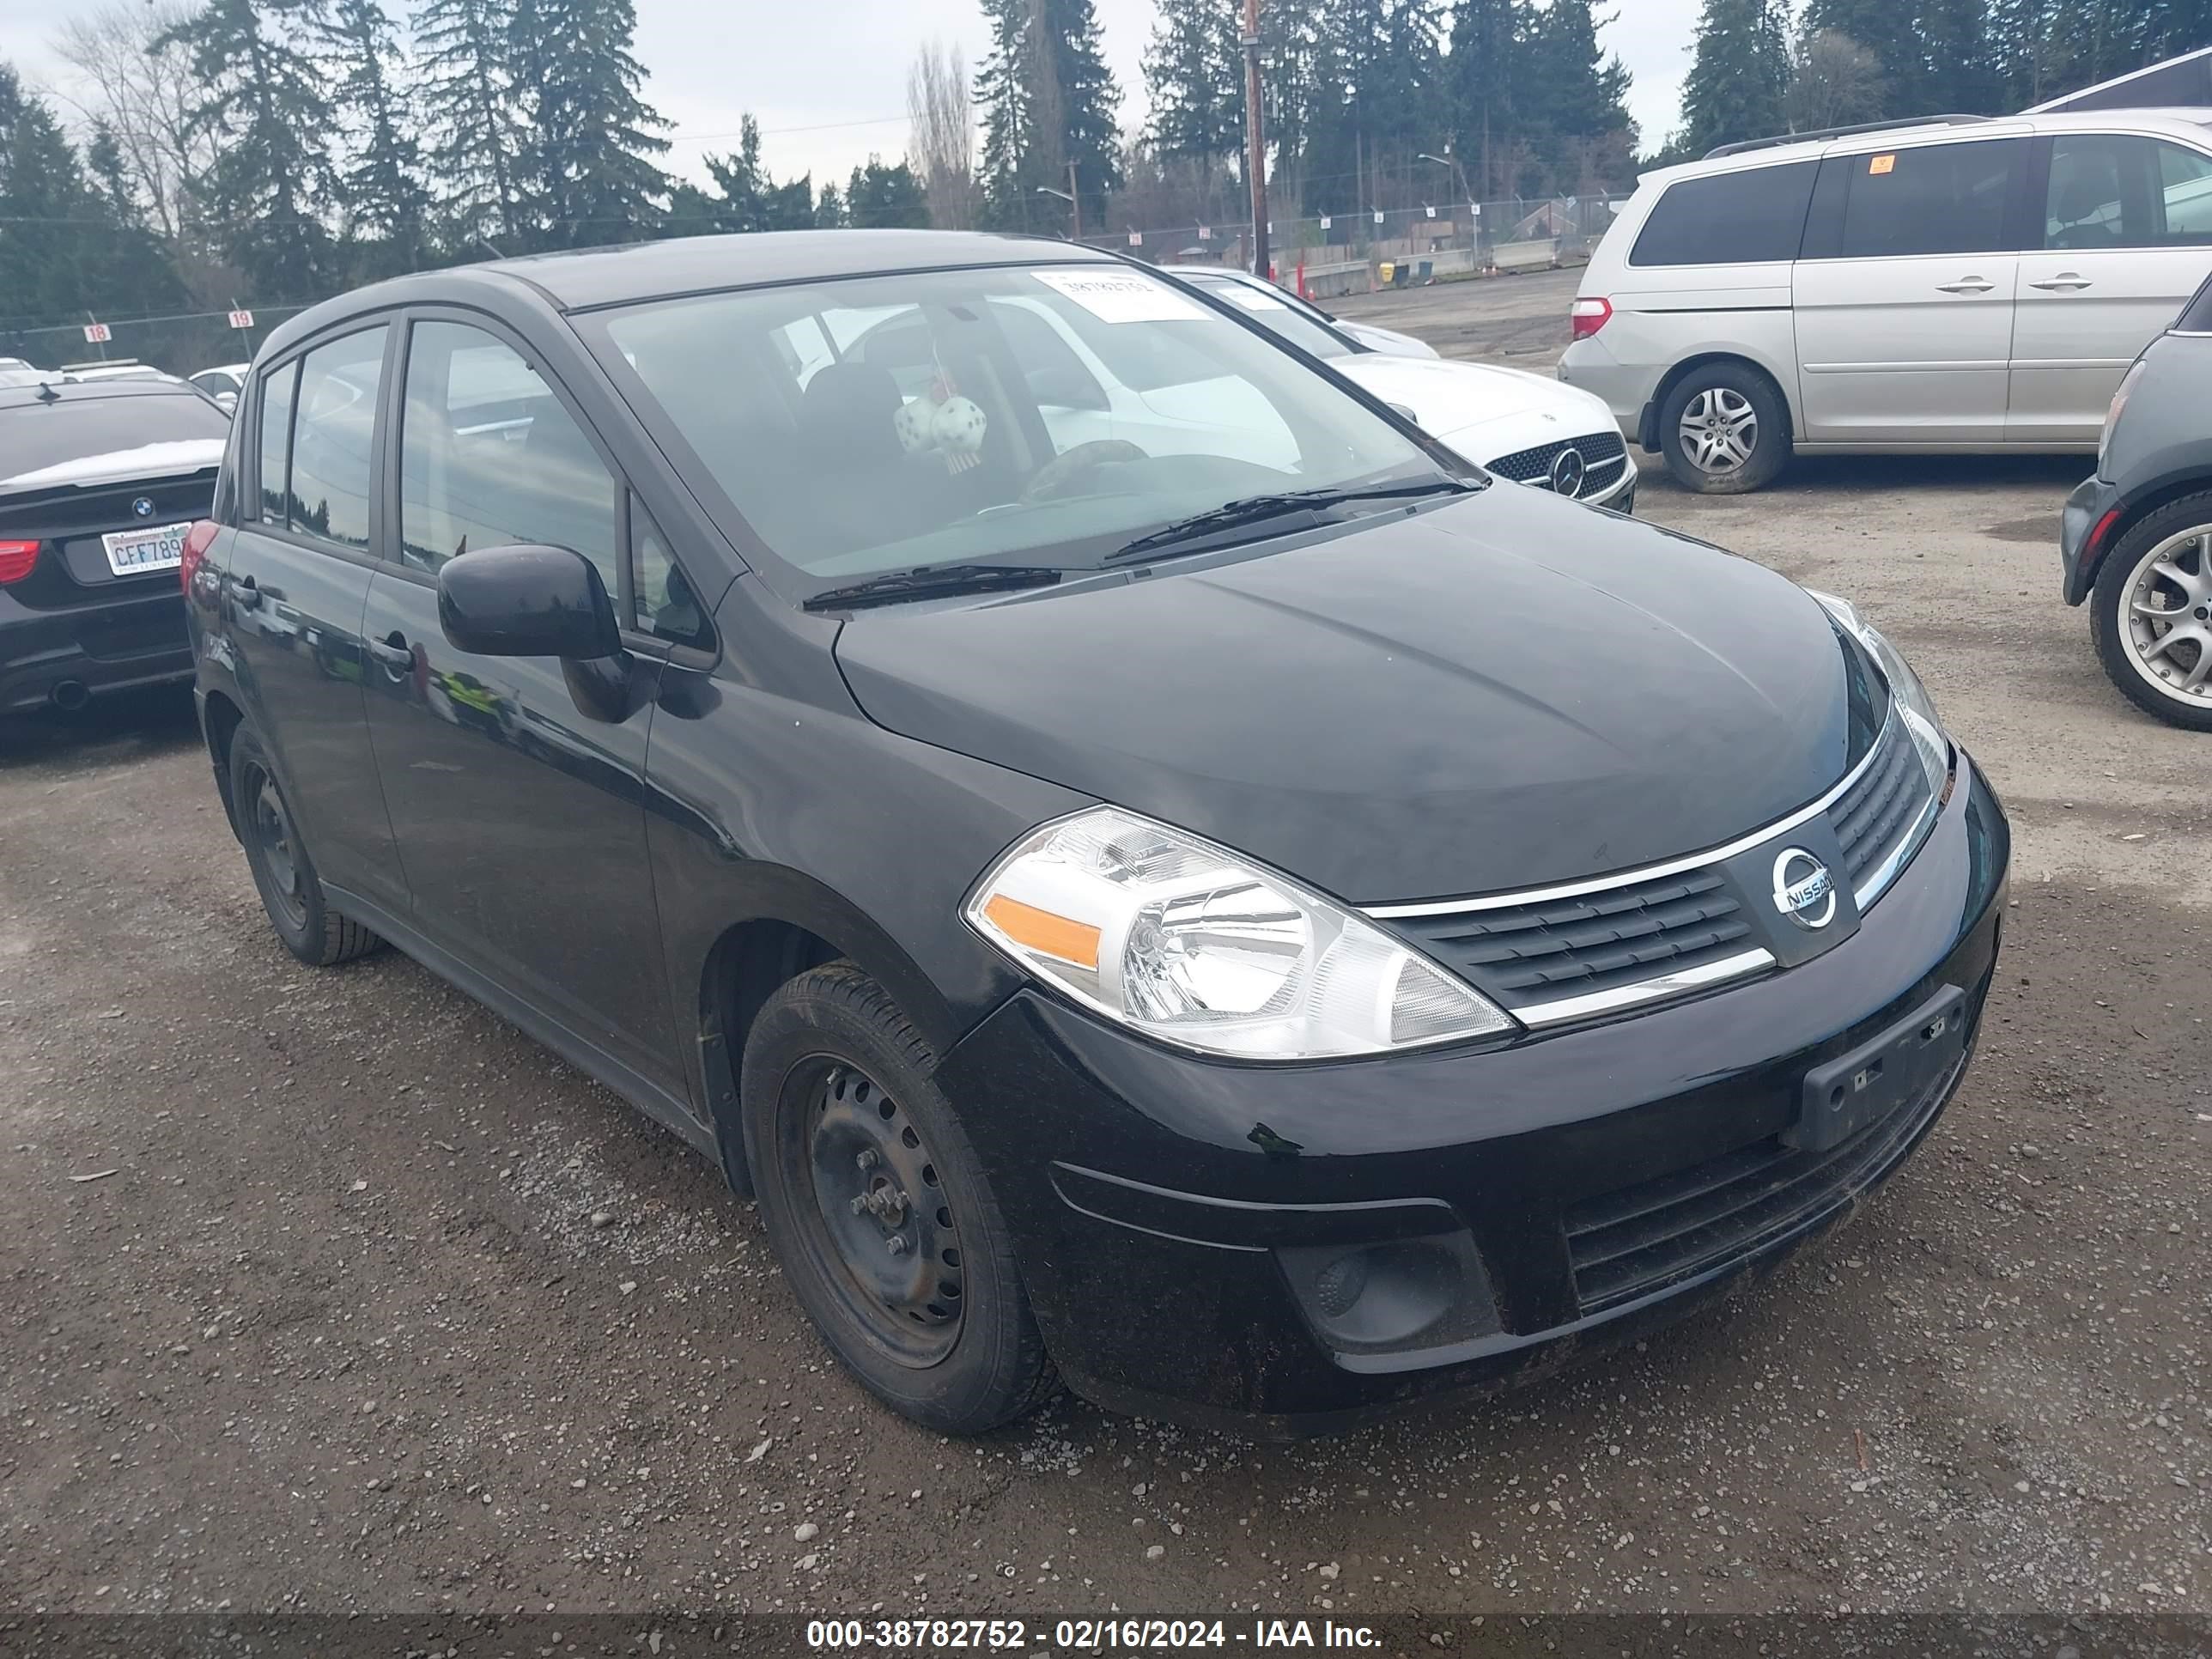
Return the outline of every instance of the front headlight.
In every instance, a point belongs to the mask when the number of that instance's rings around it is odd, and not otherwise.
[[[1950,746],[1929,692],[1901,653],[1846,600],[1829,593],[1807,589],[1808,592],[1869,653],[1887,684],[1895,706],[1927,769],[1931,787],[1939,795],[1951,765]]]
[[[1152,1037],[1203,1053],[1255,1060],[1310,1059],[1370,1054],[1495,1033],[1513,1027],[1505,1013],[1441,969],[1342,907],[1204,840],[1116,808],[1101,806],[1041,827],[1006,852],[981,878],[963,908],[968,921],[1018,964],[1093,1009]]]

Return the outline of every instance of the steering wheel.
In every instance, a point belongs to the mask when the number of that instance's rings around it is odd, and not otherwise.
[[[1021,493],[1022,501],[1030,503],[1058,499],[1078,493],[1076,482],[1102,465],[1150,459],[1148,453],[1130,441],[1117,439],[1091,441],[1080,443],[1040,466],[1026,483]]]

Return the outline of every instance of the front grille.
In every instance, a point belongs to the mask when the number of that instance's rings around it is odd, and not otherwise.
[[[1908,1103],[1830,1151],[1814,1152],[1791,1148],[1774,1137],[1677,1172],[1585,1200],[1563,1215],[1579,1309],[1584,1316],[1629,1302],[1753,1251],[1850,1194],[1870,1186],[1899,1162],[1954,1087],[1966,1062],[1964,1057]],[[1970,1018],[1978,1019],[1978,995]]]
[[[1931,799],[1930,783],[1918,753],[1901,717],[1893,713],[1875,745],[1875,751],[1863,773],[1830,809],[1829,819],[1843,853],[1850,880],[1855,887],[1862,884],[1918,820]]]
[[[1627,462],[1626,442],[1618,432],[1604,432],[1586,436],[1566,439],[1503,456],[1487,464],[1487,470],[1516,482],[1549,488],[1553,467],[1558,457],[1571,447],[1580,451],[1586,468],[1578,498],[1601,493],[1616,483]]]
[[[1510,1008],[1564,996],[1601,992],[1718,961],[1743,951],[1752,929],[1718,872],[1709,868],[1629,884],[1577,896],[1443,915],[1407,917],[1396,922],[1437,957]]]

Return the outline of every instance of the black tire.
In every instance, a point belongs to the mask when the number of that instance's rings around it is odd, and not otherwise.
[[[311,966],[331,966],[363,956],[383,945],[380,937],[331,908],[261,743],[243,726],[233,735],[229,752],[230,787],[237,823],[252,873],[273,930],[292,955]]]
[[[2115,685],[2137,706],[2173,725],[2194,731],[2212,732],[2212,668],[2205,668],[2205,658],[2212,655],[2212,490],[2181,498],[2160,507],[2131,526],[2104,556],[2089,603],[2092,635],[2103,667]],[[2131,610],[2140,586],[2164,608],[2174,609],[2178,622],[2136,633],[2139,621]],[[2190,637],[2146,659],[2143,645],[2193,625],[2207,629],[2203,644]],[[2148,570],[2154,556],[2193,580],[2194,593]],[[2201,691],[2185,690],[2183,684],[2198,668],[2205,669]]]
[[[933,1082],[933,1053],[881,987],[848,962],[814,968],[784,985],[763,1006],[746,1041],[739,1086],[742,1134],[757,1200],[770,1242],[805,1311],[841,1361],[873,1393],[901,1414],[945,1434],[975,1435],[1026,1414],[1051,1396],[1058,1384],[1017,1267],[1014,1242],[955,1110]]]
[[[1657,419],[1657,434],[1664,459],[1673,477],[1686,489],[1706,495],[1735,495],[1760,489],[1779,475],[1791,455],[1792,441],[1787,404],[1771,378],[1746,362],[1717,362],[1695,368],[1678,380],[1662,400]],[[1750,415],[1748,457],[1726,468],[1704,466],[1685,448],[1684,420],[1701,398],[1710,400],[1703,409],[1717,420],[1738,419],[1737,410],[1747,408]]]

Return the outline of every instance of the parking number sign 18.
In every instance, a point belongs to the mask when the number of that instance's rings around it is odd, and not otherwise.
[[[231,329],[240,331],[251,330],[254,325],[253,313],[248,309],[237,309],[228,313],[228,325]]]
[[[112,337],[109,326],[103,323],[95,322],[85,325],[82,331],[85,343],[92,344],[103,344],[110,342]]]

